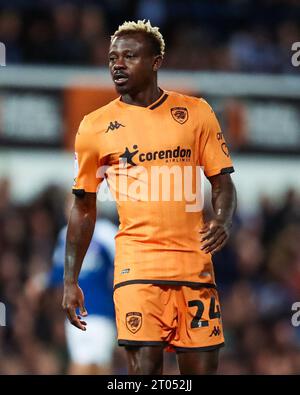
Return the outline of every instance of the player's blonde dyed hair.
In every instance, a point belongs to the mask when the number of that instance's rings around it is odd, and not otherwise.
[[[159,28],[152,26],[150,21],[143,20],[139,20],[136,22],[132,21],[126,22],[119,26],[115,33],[111,37],[111,41],[116,37],[123,34],[140,32],[151,36],[153,40],[155,40],[159,48],[160,53],[158,54],[163,57],[165,53],[165,42],[163,37],[159,30]]]

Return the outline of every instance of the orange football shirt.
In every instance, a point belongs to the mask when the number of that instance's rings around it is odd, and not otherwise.
[[[147,108],[124,103],[119,98],[84,117],[78,131],[75,144],[77,171],[72,193],[97,192],[102,179],[106,178],[112,193],[115,197],[120,221],[119,231],[116,237],[116,249],[114,282],[117,286],[133,283],[156,283],[215,287],[215,282],[211,255],[200,250],[200,236],[199,231],[203,224],[201,191],[203,187],[200,166],[206,177],[234,171],[227,146],[214,112],[205,100],[163,90],[161,97]]]

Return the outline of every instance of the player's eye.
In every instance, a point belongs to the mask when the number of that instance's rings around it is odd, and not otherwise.
[[[116,60],[116,56],[110,56],[109,58],[109,62],[115,62]]]
[[[127,53],[125,57],[128,59],[130,59],[134,57],[134,55],[130,53],[128,55]]]

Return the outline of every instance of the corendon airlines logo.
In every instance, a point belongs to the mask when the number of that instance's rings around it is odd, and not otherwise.
[[[136,166],[138,164],[134,160],[136,155],[137,155],[139,162],[153,161],[158,160],[165,160],[165,163],[186,161],[190,160],[191,156],[191,149],[182,148],[178,146],[174,149],[169,149],[157,151],[152,151],[139,153],[138,145],[133,145],[132,152],[127,146],[123,153],[119,157],[124,167],[127,163],[132,166]]]

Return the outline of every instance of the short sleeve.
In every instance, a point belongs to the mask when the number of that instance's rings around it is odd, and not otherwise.
[[[81,122],[75,141],[74,173],[73,194],[79,194],[85,192],[97,192],[100,184],[103,179],[99,177],[100,153],[94,135],[89,130],[89,124],[85,117]]]
[[[205,108],[202,117],[204,118],[201,129],[199,147],[199,157],[200,165],[203,166],[205,175],[209,177],[220,174],[230,173],[234,172],[233,164],[230,155],[228,147],[218,121],[211,107],[204,101]]]

